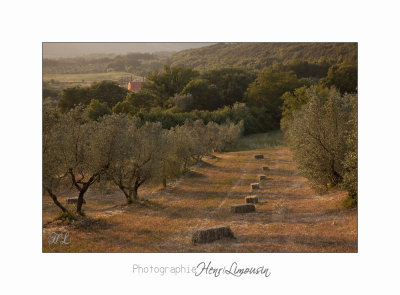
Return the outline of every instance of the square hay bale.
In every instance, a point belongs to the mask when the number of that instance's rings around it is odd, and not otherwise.
[[[250,185],[252,190],[255,189],[260,189],[260,187],[259,183],[251,183]]]
[[[231,206],[231,213],[244,213],[255,212],[255,205],[253,204],[243,204],[239,205],[235,205]]]
[[[266,180],[267,179],[266,175],[259,175],[259,180]]]
[[[246,203],[250,203],[254,204],[258,203],[258,197],[256,196],[247,196],[245,197],[245,201]]]
[[[256,154],[258,155],[254,155],[255,159],[264,159],[264,155],[260,154]]]
[[[78,198],[71,198],[67,199],[67,204],[77,204],[78,202]],[[83,200],[83,204],[86,204],[86,202],[84,198]]]
[[[192,240],[193,243],[209,243],[220,239],[227,238],[232,238],[234,239],[235,237],[232,231],[229,226],[220,226],[222,227],[217,227],[205,229],[198,230],[193,233]]]
[[[264,166],[262,167],[263,171],[268,171],[271,169],[267,166]]]

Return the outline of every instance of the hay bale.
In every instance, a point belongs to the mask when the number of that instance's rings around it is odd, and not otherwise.
[[[255,212],[255,205],[253,204],[242,204],[240,205],[235,205],[231,206],[231,212],[234,213],[244,213]]]
[[[245,198],[245,202],[247,203],[254,204],[258,203],[258,197],[256,196],[246,196]]]
[[[262,167],[263,171],[268,171],[271,169],[267,166],[264,166]]]
[[[266,175],[259,175],[259,180],[266,180],[267,179]]]
[[[235,238],[233,233],[229,226],[220,226],[222,227],[217,227],[199,230],[198,230],[193,233],[192,240],[193,243],[209,243],[220,239],[227,238]]]
[[[67,204],[77,204],[78,202],[78,198],[71,198],[67,199]],[[83,198],[83,204],[86,204],[86,202]]]
[[[255,189],[260,189],[260,187],[259,183],[251,183],[250,185],[252,190]]]
[[[264,155],[260,154],[256,154],[258,155],[254,155],[255,159],[264,159]]]

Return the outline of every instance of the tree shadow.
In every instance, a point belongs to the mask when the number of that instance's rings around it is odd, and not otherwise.
[[[289,208],[277,206],[277,208],[271,209],[262,209],[261,211],[256,209],[257,214],[258,212],[257,218],[249,219],[245,221],[252,223],[258,223],[262,222],[264,224],[273,223],[302,224],[308,225],[321,223],[322,222],[336,221],[342,219],[345,217],[357,216],[357,211],[355,210],[333,209],[316,212],[313,210],[294,210]]]
[[[260,241],[261,238],[263,243],[277,244],[283,248],[284,245],[291,244],[297,244],[301,246],[308,246],[318,248],[326,248],[326,251],[318,251],[321,252],[339,252],[343,251],[356,252],[358,251],[358,241],[356,240],[333,237],[314,236],[302,235],[265,235],[263,238],[258,235],[237,235],[238,242],[244,241]],[[297,251],[289,251],[279,250],[274,252],[286,252],[288,253]],[[313,251],[300,251],[303,252],[315,252]]]

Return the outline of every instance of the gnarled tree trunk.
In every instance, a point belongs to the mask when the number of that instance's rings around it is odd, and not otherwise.
[[[82,207],[84,198],[84,194],[85,194],[89,186],[88,185],[84,185],[82,189],[80,190],[77,203],[77,213],[81,215],[82,215]]]
[[[56,206],[57,206],[63,211],[61,212],[68,213],[70,212],[58,201],[57,197],[50,189],[46,188],[46,190]]]

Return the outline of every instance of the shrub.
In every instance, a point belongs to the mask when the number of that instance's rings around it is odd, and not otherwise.
[[[77,220],[76,216],[72,213],[68,211],[66,212],[62,212],[54,219],[56,220],[60,220],[64,222],[70,222],[74,220]]]
[[[342,202],[342,206],[345,208],[349,208],[348,209],[357,207],[358,203],[357,198],[354,198],[350,196],[348,197]]]

